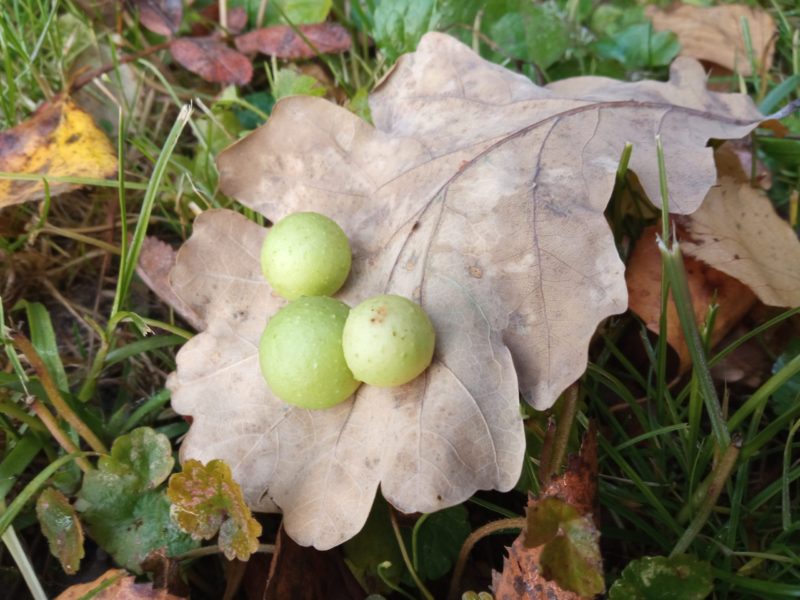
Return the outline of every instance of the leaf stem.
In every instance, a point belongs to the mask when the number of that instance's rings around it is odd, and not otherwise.
[[[494,521],[482,526],[471,533],[464,542],[460,551],[452,576],[448,594],[448,600],[457,600],[459,587],[467,559],[476,543],[487,536],[500,531],[512,529],[520,530],[526,526],[527,521],[525,516]]]
[[[32,409],[40,420],[56,441],[67,453],[72,454],[80,452],[79,449],[64,431],[60,428],[54,415],[40,402],[34,399],[30,404]],[[81,469],[85,473],[92,470],[92,466],[86,459],[81,457],[76,459],[76,462]]]
[[[218,554],[222,554],[223,552],[219,545],[210,545],[193,549],[181,554],[171,557],[177,560],[185,560],[203,557]],[[258,553],[275,554],[275,544],[259,544],[256,551]]]
[[[59,416],[72,426],[75,430],[95,452],[104,454],[108,453],[107,448],[94,433],[69,406],[63,398],[41,358],[29,340],[21,332],[12,332],[10,336],[13,342],[25,356],[36,372],[49,399]],[[37,412],[38,417],[44,421],[41,415]],[[48,425],[48,429],[53,433],[53,429]],[[65,445],[59,440],[62,446]]]
[[[742,435],[736,434],[725,450],[713,473],[707,492],[698,511],[671,552],[670,557],[684,553],[706,523],[736,463],[742,444]]]
[[[558,472],[567,452],[569,437],[573,427],[577,411],[579,392],[579,388],[577,384],[572,384],[565,392],[561,413],[557,421],[555,435],[553,439],[553,449],[548,468],[544,478],[542,484],[546,485],[554,475]]]
[[[410,559],[398,525],[394,509],[390,506],[389,514],[392,527],[404,562],[408,570],[410,575],[420,592],[426,600],[434,600],[434,597],[421,580],[418,575]]]

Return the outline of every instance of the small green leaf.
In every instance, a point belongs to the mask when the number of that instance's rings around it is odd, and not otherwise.
[[[169,439],[165,436],[157,433],[152,429],[147,427],[142,427],[134,430],[129,434],[118,437],[113,443],[110,456],[101,457],[99,461],[99,469],[125,477],[131,476],[135,477],[141,489],[153,489],[165,481],[171,472],[174,465]]]
[[[688,555],[681,555],[667,558],[662,556],[646,557],[632,561],[624,569],[621,576],[611,587],[609,594],[610,600],[704,600],[713,590],[713,578],[710,564]]]
[[[540,556],[540,563],[544,577],[553,580],[562,588],[584,596],[590,597],[603,592],[605,588],[599,542],[599,534],[590,516],[580,516],[573,519],[562,522],[561,527],[562,532],[545,545]]]
[[[435,5],[434,0],[382,0],[377,5],[374,14],[374,29],[372,33],[378,47],[386,57],[391,65],[402,53],[414,51],[423,34],[433,28],[435,17],[434,13]]]
[[[183,467],[183,472],[171,476],[168,488],[168,495],[173,504],[173,515],[182,529],[196,538],[209,539],[219,532],[219,546],[229,560],[246,560],[258,547],[258,538],[261,534],[262,527],[253,517],[245,502],[240,486],[234,481],[229,466],[223,460],[212,460],[206,466],[196,460],[188,460]]]
[[[560,59],[569,47],[569,35],[565,19],[558,8],[553,3],[539,4],[524,2],[514,11],[503,14],[489,26],[489,37],[507,54],[514,58],[535,64],[543,69],[547,69]]]
[[[782,414],[788,411],[795,406],[800,399],[800,374],[796,374],[775,391],[773,395],[773,400],[778,414]],[[800,354],[800,339],[794,339],[789,344],[785,351],[778,357],[773,366],[772,373],[774,374],[781,370],[786,364]]]
[[[98,469],[86,473],[76,507],[81,514],[91,537],[115,558],[117,563],[134,572],[141,573],[140,563],[154,550],[165,547],[168,557],[188,551],[198,545],[191,537],[182,532],[170,516],[170,505],[163,491],[154,489],[167,478],[174,464],[169,438],[144,426],[116,439],[109,455],[98,460]]]
[[[325,21],[332,7],[332,0],[273,0],[267,4],[266,17],[267,24],[286,23],[290,23],[295,25],[306,24],[313,24]]]
[[[308,75],[301,74],[289,68],[277,70],[274,75],[274,79],[272,83],[272,94],[276,102],[280,99],[289,96],[302,95],[320,97],[325,95],[326,90],[318,80]]]
[[[552,540],[557,535],[561,525],[571,520],[580,518],[578,511],[569,504],[555,497],[547,497],[535,503],[529,504],[527,511],[527,521],[525,541],[525,546],[531,548],[544,544]]]
[[[468,521],[468,513],[464,505],[457,505],[452,507],[430,514],[420,526],[417,534],[418,566],[417,570],[420,577],[425,580],[436,580],[448,573],[452,567],[464,542],[471,532],[471,527]]]
[[[42,531],[48,540],[51,553],[57,558],[67,574],[73,574],[78,571],[81,559],[84,557],[83,530],[75,510],[64,495],[54,488],[47,488],[39,496],[36,503],[36,512]]]
[[[656,32],[650,22],[630,25],[610,36],[606,37],[595,44],[595,49],[601,57],[618,61],[630,70],[666,66],[676,57],[680,50],[680,45],[676,35],[671,32]]]

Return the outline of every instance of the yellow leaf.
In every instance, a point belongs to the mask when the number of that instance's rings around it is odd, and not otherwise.
[[[96,126],[90,115],[81,109],[68,97],[61,96],[42,105],[30,119],[13,128],[0,133],[0,172],[47,175],[53,177],[105,178],[114,174],[117,169],[117,159],[111,143],[103,131]],[[0,208],[6,206],[44,197],[44,186],[41,181],[0,179]],[[50,183],[50,194],[56,195],[81,186],[69,183]]]

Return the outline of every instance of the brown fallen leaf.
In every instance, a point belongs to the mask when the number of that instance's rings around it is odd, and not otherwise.
[[[151,583],[136,583],[134,576],[121,569],[111,569],[96,579],[90,582],[71,586],[57,596],[55,600],[82,600],[86,598],[92,598],[92,600],[180,600],[184,598],[171,594],[166,589],[155,589]]]
[[[227,16],[227,31],[233,34],[238,34],[246,27],[248,19],[247,10],[243,7],[238,6],[234,7],[228,7]],[[215,23],[219,22],[220,15],[219,10],[219,2],[214,2],[199,12],[206,19]],[[203,36],[210,35],[213,30],[208,24],[201,21],[193,25],[191,31],[191,36]]]
[[[379,483],[387,500],[403,512],[432,512],[463,501],[479,489],[511,489],[520,475],[525,444],[518,402],[520,392],[536,408],[547,408],[585,369],[589,342],[599,322],[627,306],[623,270],[604,212],[616,179],[617,164],[626,140],[634,144],[631,166],[649,197],[658,198],[659,181],[654,135],[662,135],[676,210],[693,212],[717,177],[708,139],[741,138],[763,119],[746,95],[708,93],[702,68],[693,59],[676,60],[669,82],[626,83],[598,77],[574,78],[541,89],[528,79],[486,61],[449,36],[434,33],[424,36],[416,53],[403,56],[370,98],[374,127],[340,107],[318,98],[292,97],[278,102],[267,124],[223,152],[218,159],[221,190],[273,221],[297,210],[319,211],[335,219],[350,237],[354,263],[348,284],[337,296],[351,306],[377,293],[396,293],[418,301],[430,315],[438,336],[434,363],[419,379],[393,390],[363,385],[349,401],[320,412],[291,407],[272,395],[258,368],[257,346],[264,324],[283,305],[260,274],[259,251],[267,230],[231,211],[209,211],[198,217],[192,237],[180,251],[170,279],[176,294],[209,323],[207,329],[182,347],[169,383],[174,410],[195,418],[181,449],[182,459],[226,459],[253,510],[283,510],[286,531],[298,543],[328,549],[355,535],[365,522]]]
[[[756,302],[756,297],[748,287],[736,279],[689,256],[683,257],[697,325],[702,327],[710,305],[714,303],[719,305],[711,341],[713,347],[734,327]],[[661,256],[656,243],[656,237],[660,232],[660,226],[653,226],[644,230],[631,253],[626,269],[626,280],[629,296],[629,308],[640,317],[650,331],[658,334],[661,311]],[[682,373],[691,366],[691,358],[674,301],[670,298],[667,313],[667,342],[678,354]],[[679,229],[677,235],[683,249],[686,237],[683,229]]]
[[[134,10],[138,10],[139,20],[142,25],[151,31],[160,35],[167,36],[174,35],[178,30],[181,24],[183,15],[183,4],[182,0],[129,0]]]
[[[587,597],[561,587],[557,582],[547,577],[547,544],[540,543],[531,547],[527,526],[508,550],[501,573],[493,572],[492,586],[495,600],[578,600]],[[589,519],[579,523],[585,534],[595,537],[595,545],[600,536],[591,521],[596,515],[595,507],[597,500],[597,476],[598,472],[596,431],[592,426],[584,437],[579,456],[570,456],[568,466],[564,474],[555,478],[543,489],[538,498],[529,500],[527,508],[528,524],[532,523],[537,509],[554,500],[564,503],[563,507]],[[570,579],[580,578],[590,573],[602,578],[602,566],[598,549],[596,554],[592,553],[592,561],[581,565],[582,570],[571,574]],[[554,523],[556,530],[564,529],[564,524]]]
[[[215,83],[245,85],[252,79],[252,64],[246,56],[228,47],[225,43],[214,37],[193,37],[191,38],[180,38],[173,41],[170,46],[170,51],[175,61],[188,70],[198,75],[207,81]]]
[[[749,183],[737,181],[730,177],[723,177],[718,185],[711,190],[700,208],[690,215],[681,217],[679,221],[687,231],[688,237],[681,245],[684,253],[737,279],[748,287],[767,305],[793,308],[800,306],[800,242],[791,226],[777,214],[770,200],[763,191],[750,187]]]
[[[81,109],[68,97],[61,96],[40,106],[30,119],[13,128],[0,133],[0,171],[21,174],[34,174],[55,177],[70,177],[99,179],[113,175],[117,169],[116,154],[105,133],[96,126],[90,115]],[[44,197],[44,187],[40,180],[31,181],[7,179],[0,179],[0,209],[6,206]],[[57,195],[82,186],[78,184],[50,182],[49,189],[50,195]]]
[[[174,265],[177,252],[168,244],[152,236],[147,236],[143,242],[136,269],[137,274],[152,291],[162,300],[168,304],[188,323],[196,330],[200,331],[205,328],[205,323],[193,309],[175,294],[168,282],[168,274]]]
[[[277,539],[275,551],[270,566],[266,589],[262,600],[282,600],[286,599],[299,600],[362,600],[366,595],[344,562],[339,549],[323,551],[301,546],[294,542],[281,526]]]
[[[681,55],[717,64],[745,76],[753,75],[751,63],[747,51],[741,20],[747,20],[755,61],[758,67],[767,70],[771,67],[777,31],[774,21],[767,11],[738,4],[729,4],[722,6],[704,7],[678,3],[674,8],[663,11],[655,6],[648,6],[646,12],[656,31],[671,31],[676,34],[681,45]]]
[[[352,42],[348,31],[339,24],[326,22],[312,25],[301,25],[296,27],[308,41],[310,45],[288,25],[279,25],[258,29],[239,36],[235,40],[235,45],[240,52],[247,53],[258,52],[284,59],[312,58],[319,53],[333,53],[344,52],[350,48]]]

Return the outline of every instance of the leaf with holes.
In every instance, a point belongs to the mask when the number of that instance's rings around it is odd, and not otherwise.
[[[595,77],[569,79],[541,88],[522,76],[485,61],[449,35],[426,34],[415,53],[403,56],[370,97],[374,127],[345,109],[315,97],[291,97],[277,103],[267,124],[223,152],[218,159],[221,190],[274,222],[294,211],[319,211],[339,222],[351,240],[354,262],[349,280],[336,297],[352,306],[375,294],[392,293],[415,299],[430,316],[438,338],[433,364],[422,376],[402,387],[386,389],[363,385],[349,401],[322,411],[301,410],[283,403],[270,392],[259,371],[257,345],[266,322],[282,305],[260,273],[259,251],[267,229],[229,210],[207,211],[196,220],[192,238],[180,250],[170,280],[175,293],[207,323],[207,329],[183,346],[169,382],[174,409],[194,419],[181,451],[183,460],[226,460],[254,510],[283,510],[285,530],[299,543],[327,549],[353,536],[365,522],[379,483],[386,499],[403,512],[432,512],[462,502],[478,489],[511,489],[520,475],[525,445],[518,395],[542,410],[585,370],[589,342],[599,322],[627,307],[623,267],[603,213],[614,186],[618,161],[627,140],[635,147],[630,165],[650,198],[660,197],[654,135],[663,137],[674,211],[693,212],[717,177],[708,138],[740,138],[763,119],[747,96],[707,92],[703,67],[689,58],[675,61],[670,81],[626,83]]]

